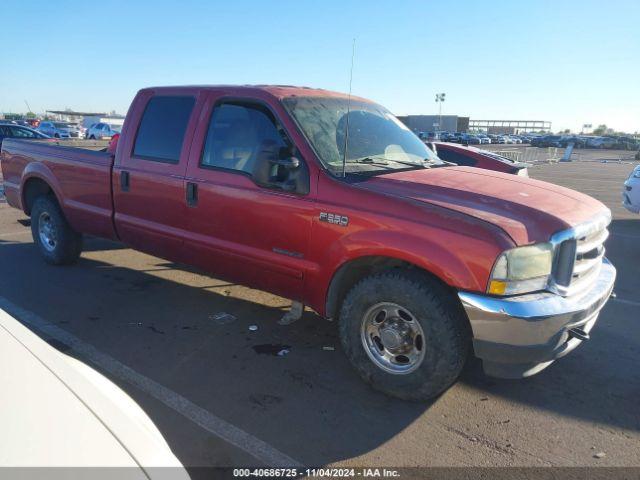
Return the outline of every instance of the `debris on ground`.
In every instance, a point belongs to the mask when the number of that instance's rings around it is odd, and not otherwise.
[[[142,322],[130,322],[129,321],[128,326],[142,326]]]
[[[156,325],[151,325],[147,327],[147,328],[153,332],[159,334],[165,334],[165,332],[164,331],[159,329],[154,326]]]
[[[282,357],[287,355],[291,349],[291,345],[269,344],[253,345],[252,347],[256,353]]]
[[[480,401],[488,401],[489,398],[485,396],[483,397],[482,398],[481,396]]]
[[[302,317],[304,310],[304,305],[299,302],[293,301],[290,310],[282,316],[280,320],[277,323],[280,325],[289,325],[300,319]]]
[[[258,326],[256,325],[251,325],[247,328],[251,331],[256,331],[258,330]]]
[[[597,459],[600,459],[606,457],[606,453],[604,452],[599,452],[593,455],[593,457]]]
[[[210,315],[209,319],[214,321],[218,324],[220,325],[224,325],[232,323],[237,319],[235,316],[226,312],[219,312],[214,314]]]
[[[331,346],[324,346],[323,345],[322,350],[327,351],[335,351],[335,347]]]

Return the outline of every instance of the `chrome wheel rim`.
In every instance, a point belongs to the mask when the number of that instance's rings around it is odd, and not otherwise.
[[[425,354],[423,329],[414,315],[407,309],[394,303],[384,302],[375,305],[368,309],[363,318],[361,329],[361,340],[366,353],[376,366],[391,374],[407,374],[418,368],[422,362]]]
[[[47,212],[42,212],[39,217],[38,222],[38,230],[40,241],[43,246],[47,251],[51,252],[56,249],[57,241],[57,232],[54,223],[50,216]]]

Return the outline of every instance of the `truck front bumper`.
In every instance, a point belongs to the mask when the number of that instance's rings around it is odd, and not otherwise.
[[[482,360],[485,374],[502,378],[521,378],[534,375],[574,349],[587,338],[597,319],[599,313],[612,293],[617,271],[608,260],[604,259],[598,278],[588,289],[570,297],[565,297],[547,292],[507,297],[496,297],[459,291],[459,297],[470,321],[472,330],[475,355]]]

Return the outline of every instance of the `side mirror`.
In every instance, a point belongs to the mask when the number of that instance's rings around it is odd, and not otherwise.
[[[285,147],[280,150],[278,158],[273,158],[268,161],[273,164],[280,166],[288,170],[294,170],[300,167],[300,160],[291,154],[289,149]]]
[[[256,184],[263,187],[278,189],[285,191],[306,194],[309,192],[309,174],[306,164],[293,155],[292,148],[279,148],[274,141],[265,141],[261,147],[256,159],[253,170],[253,179]]]

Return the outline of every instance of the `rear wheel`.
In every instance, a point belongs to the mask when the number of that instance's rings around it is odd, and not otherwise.
[[[419,272],[398,270],[369,276],[362,280],[351,289],[341,307],[339,326],[341,340],[345,353],[363,379],[376,389],[395,397],[408,400],[421,401],[430,399],[442,393],[457,379],[466,361],[470,345],[470,335],[468,323],[460,305],[447,288],[435,280]]]
[[[34,242],[47,262],[56,265],[62,265],[74,263],[80,255],[82,250],[82,235],[74,231],[67,222],[57,202],[51,196],[41,196],[36,199],[31,210],[31,229]]]

